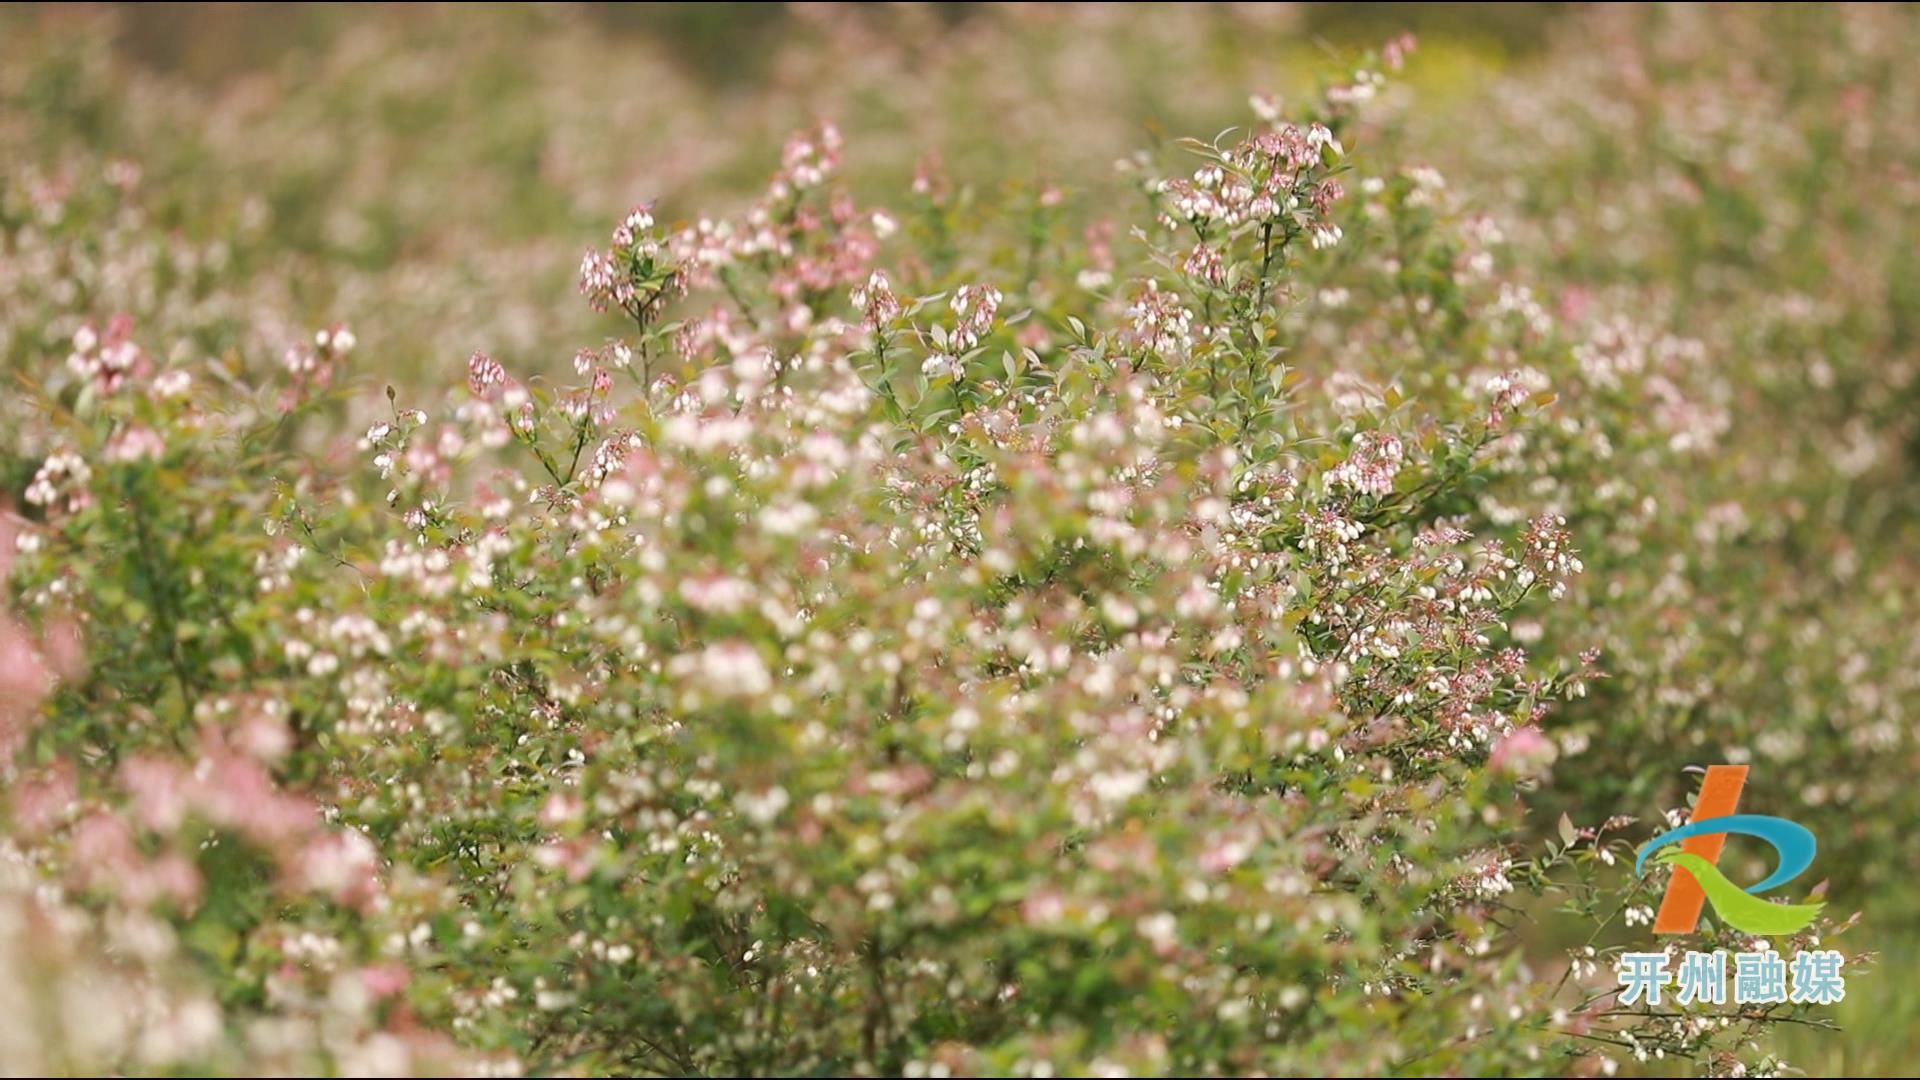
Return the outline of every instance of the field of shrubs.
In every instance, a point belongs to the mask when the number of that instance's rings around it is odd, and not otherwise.
[[[1920,12],[1901,5],[1147,5],[6,7],[0,23],[0,1074],[1119,1075],[1908,1075],[1920,1058],[1920,894],[1920,474]],[[1842,1004],[1625,1004],[1615,970],[1623,951],[1752,947],[1710,915],[1684,940],[1652,934],[1667,869],[1636,876],[1634,850],[1687,815],[1703,765],[1749,765],[1742,812],[1790,817],[1819,836],[1815,868],[1780,899],[1827,901],[1817,923],[1773,947],[1838,949],[1849,981]],[[1737,882],[1766,877],[1766,851],[1734,844],[1720,865]]]

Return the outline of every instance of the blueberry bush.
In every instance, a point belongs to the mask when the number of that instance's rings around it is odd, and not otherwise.
[[[1686,810],[1690,764],[1753,762],[1756,807],[1814,824],[1839,902],[1798,941],[1842,949],[1864,987],[1877,920],[1850,899],[1910,878],[1913,527],[1912,164],[1911,14],[1867,8],[1719,16],[1694,9],[1573,14],[1539,68],[1424,96],[1414,39],[1315,60],[1316,89],[1263,90],[1250,42],[1298,36],[1292,13],[992,10],[953,19],[911,7],[875,15],[803,10],[769,78],[845,121],[705,130],[694,76],[665,73],[652,95],[593,94],[616,48],[579,13],[511,10],[478,22],[341,26],[286,79],[201,87],[121,66],[111,16],[0,15],[0,148],[10,152],[0,203],[0,969],[0,1068],[9,1073],[1122,1074],[1777,1074],[1782,1036],[1832,1025],[1814,1007],[1624,1007],[1613,956],[1644,944],[1664,872],[1636,879],[1631,849]],[[1196,138],[1108,142],[1132,118],[1123,94],[1078,126],[1046,98],[1052,75],[1149,86],[1169,56],[1186,65]],[[634,132],[686,152],[636,180]],[[421,90],[450,70],[473,74],[471,103]],[[1692,944],[1746,945],[1709,921]],[[348,153],[312,133],[360,131]],[[929,121],[908,139],[888,108]]]

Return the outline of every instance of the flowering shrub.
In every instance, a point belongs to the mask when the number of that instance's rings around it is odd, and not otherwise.
[[[8,1068],[69,1071],[1046,1072],[1592,1072],[1671,1055],[1723,1073],[1777,1066],[1762,1037],[1777,1022],[1820,1023],[1797,1006],[1723,1016],[1615,1007],[1610,953],[1649,913],[1619,858],[1645,832],[1625,814],[1678,800],[1672,756],[1752,750],[1809,779],[1907,741],[1895,720],[1822,739],[1813,715],[1837,699],[1864,713],[1903,696],[1897,606],[1813,600],[1814,585],[1747,587],[1746,544],[1841,543],[1817,524],[1776,529],[1739,495],[1753,482],[1803,520],[1825,471],[1764,468],[1742,380],[1800,330],[1738,331],[1753,296],[1654,304],[1594,258],[1561,265],[1537,208],[1494,219],[1414,134],[1391,135],[1372,112],[1411,41],[1397,41],[1305,104],[1258,97],[1248,126],[1125,162],[1146,211],[1047,183],[996,199],[924,160],[881,208],[841,181],[862,145],[823,125],[789,139],[770,183],[730,213],[678,197],[631,211],[577,266],[590,337],[556,341],[461,294],[445,300],[432,379],[406,377],[381,293],[363,281],[312,298],[257,271],[272,241],[252,216],[194,229],[147,202],[138,167],[93,161],[9,177],[0,200],[0,352],[19,391],[2,403],[0,742],[6,761],[0,999],[55,1003],[0,1043]],[[1743,647],[1792,658],[1795,723],[1755,740],[1767,678]],[[1889,402],[1909,383],[1865,361],[1840,367],[1847,387]],[[1860,458],[1883,473],[1905,423],[1889,404]],[[1571,953],[1521,929],[1533,917],[1581,928]],[[1844,306],[1813,340],[1855,343]],[[1895,806],[1905,791],[1878,772],[1862,784]],[[1859,620],[1821,640],[1828,610]],[[1679,232],[1628,233],[1656,250]]]
[[[1912,623],[1914,516],[1892,507],[1911,504],[1916,364],[1901,313],[1916,220],[1913,200],[1915,87],[1902,74],[1912,13],[1866,5],[1789,13],[1726,25],[1705,8],[1604,16],[1582,25],[1580,58],[1532,94],[1504,97],[1476,150],[1502,169],[1527,161],[1529,191],[1505,218],[1517,259],[1566,279],[1556,300],[1540,299],[1588,338],[1579,351],[1584,412],[1609,452],[1553,466],[1576,543],[1608,591],[1586,593],[1543,619],[1547,634],[1576,627],[1605,649],[1609,678],[1563,720],[1588,731],[1610,767],[1567,795],[1601,806],[1646,805],[1648,788],[1670,786],[1684,764],[1753,760],[1781,809],[1818,830],[1840,897],[1874,884],[1903,895],[1912,848],[1913,707],[1920,697]],[[1588,199],[1605,213],[1575,212]]]

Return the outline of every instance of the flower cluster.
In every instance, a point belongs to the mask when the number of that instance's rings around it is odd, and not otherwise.
[[[582,259],[579,272],[579,290],[596,311],[618,308],[643,327],[657,317],[668,301],[686,292],[687,272],[671,255],[655,230],[653,215],[646,208],[637,208],[624,217],[614,230],[607,251],[589,251]]]

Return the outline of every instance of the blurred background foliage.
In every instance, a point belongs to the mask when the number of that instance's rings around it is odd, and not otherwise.
[[[308,321],[336,318],[371,280],[402,281],[413,271],[458,277],[497,306],[485,320],[449,316],[451,299],[385,295],[393,314],[368,342],[387,351],[454,327],[508,330],[487,344],[527,367],[566,359],[533,355],[539,346],[588,328],[567,298],[579,246],[635,201],[656,201],[666,220],[734,211],[773,168],[783,136],[825,116],[859,137],[847,171],[856,198],[894,202],[923,154],[961,185],[1030,187],[1111,176],[1113,160],[1242,118],[1249,92],[1306,93],[1338,54],[1410,28],[1428,35],[1408,77],[1425,100],[1458,98],[1544,49],[1559,5],[1150,5],[1079,10],[1057,5],[488,5],[484,13],[455,6],[86,4],[10,8],[0,14],[8,148],[56,170],[77,151],[137,159],[154,224],[202,234],[263,221],[271,231],[232,255],[302,263],[281,280]],[[478,332],[446,348],[479,348]]]
[[[271,355],[306,328],[352,316],[377,380],[443,382],[479,347],[521,370],[558,369],[598,325],[571,294],[578,254],[633,202],[654,200],[667,221],[738,208],[773,167],[783,134],[826,115],[850,134],[847,176],[862,200],[900,201],[926,152],[958,190],[1021,191],[1109,175],[1107,164],[1137,149],[1236,122],[1251,91],[1301,95],[1344,51],[1412,29],[1422,41],[1405,79],[1412,105],[1378,134],[1431,161],[1502,220],[1562,306],[1605,295],[1703,342],[1735,416],[1727,450],[1671,494],[1765,519],[1731,560],[1626,565],[1613,587],[1641,591],[1611,632],[1656,654],[1596,693],[1587,721],[1619,725],[1638,749],[1579,760],[1580,781],[1541,792],[1542,821],[1640,813],[1685,799],[1682,768],[1764,739],[1777,712],[1789,744],[1755,776],[1768,807],[1820,827],[1835,898],[1862,910],[1887,963],[1839,1008],[1844,1038],[1788,1035],[1785,1057],[1811,1072],[1903,1074],[1920,1055],[1920,998],[1903,974],[1920,949],[1913,811],[1913,557],[1917,312],[1914,90],[1901,70],[1916,36],[1911,13],[1714,7],[1605,12],[1574,4],[798,5],[81,5],[0,8],[0,146],[7,173],[51,183],[102,158],[138,162],[148,227],[222,244],[218,299],[204,303],[201,344]],[[0,359],[14,364],[59,336],[6,324]],[[1558,945],[1551,912],[1541,912],[1542,952]],[[1800,753],[1823,737],[1847,752]]]

